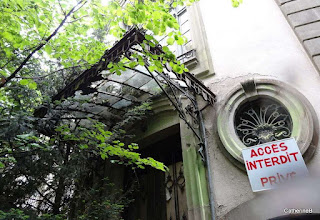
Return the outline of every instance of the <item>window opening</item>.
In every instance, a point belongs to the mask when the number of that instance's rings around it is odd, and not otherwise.
[[[236,112],[234,121],[236,133],[245,146],[249,147],[255,145],[273,141],[282,139],[290,137],[292,132],[292,120],[290,115],[287,109],[280,103],[276,101],[269,98],[259,98],[259,99],[252,101],[247,102],[240,106]]]

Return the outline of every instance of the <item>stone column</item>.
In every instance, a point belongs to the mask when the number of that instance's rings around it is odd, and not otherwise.
[[[188,220],[207,220],[211,219],[210,207],[209,198],[208,187],[206,175],[206,169],[201,157],[198,152],[199,146],[199,141],[192,131],[184,121],[180,118],[180,128],[182,151],[184,167],[184,174],[186,182],[186,190],[188,210]],[[190,122],[192,123],[191,117],[187,116]],[[186,106],[186,101],[184,101],[184,106]]]

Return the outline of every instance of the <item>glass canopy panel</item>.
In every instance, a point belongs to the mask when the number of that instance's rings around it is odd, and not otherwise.
[[[120,84],[112,81],[105,81],[103,84],[98,87],[98,91],[106,92],[116,94],[121,94],[121,92],[123,87],[124,86]]]
[[[87,100],[91,98],[92,98],[92,94],[83,95],[83,92],[80,90],[76,91],[76,92],[74,97],[78,100]]]
[[[64,118],[74,118],[72,117],[77,118],[82,118],[93,117],[94,115],[89,113],[89,114],[87,113],[74,111],[69,114],[64,115]]]
[[[150,81],[146,84],[141,87],[141,89],[142,89],[151,93],[154,95],[159,93],[161,92],[161,88],[158,85],[154,80],[152,80]]]
[[[123,95],[123,99],[125,99],[131,101],[135,103],[138,103],[139,102],[137,98],[136,96],[135,98],[135,96],[128,93],[128,94]]]
[[[137,74],[137,73],[129,69],[127,70],[122,72],[121,75],[119,75],[112,73],[114,74],[110,74],[106,77],[110,80],[114,80],[120,82],[124,82],[132,77]]]
[[[107,108],[105,107],[103,111],[98,114],[100,115],[104,118],[106,119],[108,118],[112,118],[110,117],[114,118],[118,116],[120,120],[120,113],[119,113],[116,115],[111,113],[109,108]]]
[[[102,103],[106,102],[110,104],[111,105],[112,105],[120,100],[120,98],[116,97],[101,93],[99,93],[97,97],[97,103]]]
[[[148,92],[146,91],[144,91],[139,88],[136,88],[136,87],[124,84],[120,84],[116,82],[111,81],[107,82],[106,82],[101,89],[98,90],[101,91],[105,93],[109,93],[110,95],[122,97],[127,96],[125,95],[136,97],[134,98],[138,98],[144,94]],[[116,88],[116,89],[112,91],[112,88]]]
[[[121,94],[121,95],[125,96],[123,95],[129,95],[135,97],[137,99],[141,96],[147,92],[145,91],[143,91],[139,88],[135,88],[134,86],[124,85],[123,84],[123,88]]]
[[[119,109],[130,106],[132,103],[131,101],[125,100],[123,99],[113,105],[111,106],[117,109]]]
[[[136,66],[135,69],[136,70],[140,72],[143,72],[141,73],[140,74],[144,73],[142,74],[145,74],[151,77],[149,72],[147,71],[145,67],[141,66]]]
[[[107,108],[104,106],[100,106],[92,104],[86,107],[86,109],[92,113],[97,114],[99,114],[105,110]]]
[[[126,84],[137,87],[140,87],[144,85],[150,81],[151,80],[153,80],[148,76],[147,76],[140,74],[138,74],[126,81]]]

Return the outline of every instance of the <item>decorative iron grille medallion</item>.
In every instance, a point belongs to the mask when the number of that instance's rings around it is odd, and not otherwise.
[[[255,145],[291,137],[292,127],[292,122],[290,114],[284,106],[278,102],[274,100],[267,98],[259,98],[259,99],[252,101],[247,102],[240,106],[236,112],[235,117],[235,129],[238,136],[245,146],[249,147]]]

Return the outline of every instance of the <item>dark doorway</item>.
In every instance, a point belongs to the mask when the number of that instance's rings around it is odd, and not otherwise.
[[[135,172],[135,176],[130,178],[137,180],[137,189],[135,193],[135,200],[126,211],[125,216],[126,220],[187,220],[187,206],[185,190],[185,182],[183,170],[182,155],[180,136],[178,132],[162,140],[148,146],[144,147],[141,153],[143,157],[152,157],[157,160],[165,163],[165,165],[169,168],[169,172],[162,172],[149,167],[143,170],[139,170]]]

